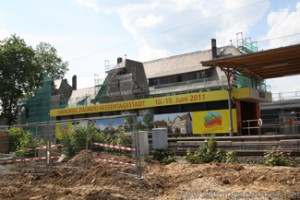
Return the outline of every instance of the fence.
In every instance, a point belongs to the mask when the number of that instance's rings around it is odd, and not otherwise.
[[[268,118],[263,119],[263,124],[261,127],[261,133],[265,135],[282,135],[299,134],[300,132],[300,118],[295,116],[287,115],[285,116],[281,116],[277,118],[270,117]]]
[[[6,126],[0,127],[1,138],[0,143],[0,165],[20,163],[25,164],[31,167],[44,166],[44,167],[61,166],[60,160],[68,158],[68,164],[73,164],[73,167],[90,168],[100,162],[104,164],[117,165],[131,167],[135,169],[134,175],[140,178],[141,174],[140,149],[139,145],[138,132],[135,128],[137,124],[136,114],[127,114],[110,117],[103,117],[87,118],[68,120],[54,121],[43,123],[38,123],[8,127]],[[44,129],[44,133],[39,131]]]

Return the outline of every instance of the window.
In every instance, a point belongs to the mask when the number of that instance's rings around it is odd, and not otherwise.
[[[199,79],[206,78],[210,77],[213,73],[212,68],[210,69],[202,70],[200,71],[187,73],[183,74],[179,74],[170,76],[157,78],[151,79],[149,79],[149,86],[161,85],[165,84],[169,84],[182,82],[194,80]]]

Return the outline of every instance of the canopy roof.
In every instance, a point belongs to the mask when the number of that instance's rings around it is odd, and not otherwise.
[[[300,44],[284,47],[263,51],[258,52],[250,54],[235,56],[218,58],[206,61],[201,62],[203,66],[208,66],[226,68],[231,68],[238,71],[247,76],[255,79],[260,80],[285,76],[292,75],[300,74]]]

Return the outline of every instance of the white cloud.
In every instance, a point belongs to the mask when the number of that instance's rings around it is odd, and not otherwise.
[[[144,43],[139,49],[138,54],[139,60],[144,61],[152,60],[154,59],[166,57],[171,53],[165,50],[150,48],[152,47],[146,46],[148,45]]]
[[[161,55],[169,52],[171,55],[210,48],[210,39],[214,37],[218,40],[218,46],[226,45],[230,44],[231,38],[234,42],[236,33],[241,31],[248,32],[261,18],[269,5],[268,1],[251,5],[245,7],[245,5],[249,5],[249,1],[244,0],[240,1],[229,0],[225,1],[218,0],[212,1],[186,0],[167,0],[162,3],[158,0],[143,1],[143,3],[126,5],[118,10],[123,26],[134,38],[140,48],[139,52],[149,52],[152,48],[152,54],[157,54],[153,52],[158,51],[157,55]],[[139,58],[143,58],[148,57],[148,55],[140,55]]]
[[[268,16],[268,22],[269,30],[265,36],[263,38],[267,39],[278,38],[280,39],[278,39],[271,40],[266,48],[275,48],[283,46],[292,45],[290,44],[300,43],[300,36],[289,37],[281,38],[281,40],[279,37],[300,33],[300,28],[299,24],[300,18],[300,2],[298,2],[295,11],[291,11],[287,8],[284,8],[279,10],[275,12],[271,12]]]
[[[92,9],[93,10],[97,12],[100,11],[101,8],[98,6],[96,1],[94,0],[76,0],[78,3]]]
[[[200,0],[167,0],[163,1],[157,0],[134,1],[124,1],[117,3],[111,2],[109,5],[106,1],[100,0],[77,0],[77,2],[90,8],[97,12],[112,13],[119,16],[122,24],[126,31],[131,34],[139,48],[139,53],[146,52],[152,48],[152,52],[158,51],[157,55],[161,55],[167,52],[171,55],[210,48],[210,39],[214,37],[218,42],[218,46],[229,45],[231,40],[235,41],[235,36],[237,32],[248,32],[262,17],[269,5],[269,1],[256,1],[251,3],[247,0],[216,0],[212,1]],[[147,55],[141,55],[136,59],[148,57]]]
[[[136,20],[136,26],[140,28],[149,27],[153,26],[159,23],[163,22],[164,18],[161,16],[156,16],[152,14],[149,14],[145,17],[143,17]]]
[[[295,11],[291,11],[287,8],[283,8],[277,11],[271,12],[268,16],[268,21],[269,29],[266,35],[261,38],[268,38],[266,39],[274,38],[278,38],[284,36],[300,33],[300,28],[299,24],[300,18],[300,2],[298,2]],[[300,74],[295,76],[291,76],[271,79],[267,80],[267,84],[271,86],[271,91],[274,93],[300,91],[300,83],[299,85]],[[290,45],[300,43],[300,37],[298,34],[297,36],[287,37],[279,39],[270,40],[266,47],[267,48],[276,48]]]

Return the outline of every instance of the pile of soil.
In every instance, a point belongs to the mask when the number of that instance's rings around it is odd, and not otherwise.
[[[83,150],[77,154],[71,159],[67,162],[66,166],[69,167],[87,167],[95,165],[99,164],[98,163],[96,160],[98,156],[98,153],[91,150]]]
[[[163,200],[184,199],[233,199],[234,195],[241,195],[236,197],[242,199],[242,195],[253,195],[254,199],[274,199],[271,195],[279,195],[277,199],[293,199],[293,197],[300,197],[300,167],[270,167],[255,165],[225,164],[221,163],[201,164],[175,163],[167,165],[163,165],[153,162],[143,166],[143,178],[141,179],[130,174],[136,173],[136,168],[122,165],[109,164],[99,161],[99,157],[108,159],[111,155],[104,153],[97,153],[90,151],[83,151],[69,161],[58,166],[46,169],[43,173],[32,173],[35,171],[13,174],[0,174],[0,199],[56,199],[64,200],[83,199],[93,200],[100,199],[110,199],[114,200],[135,199],[159,199]],[[16,165],[10,165],[11,173]],[[86,163],[90,164],[90,168],[85,167]]]
[[[135,160],[131,159],[130,158],[126,156],[122,156],[110,154],[106,152],[94,152],[91,150],[83,150],[75,156],[70,160],[68,161],[66,165],[69,167],[81,167],[90,168],[95,166],[99,164],[99,163],[103,163],[111,161],[115,161],[127,163],[135,163]]]

